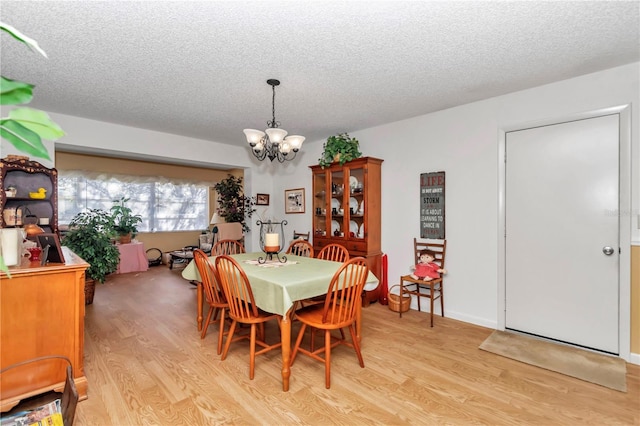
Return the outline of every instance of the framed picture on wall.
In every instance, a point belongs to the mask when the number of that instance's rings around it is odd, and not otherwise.
[[[256,205],[269,205],[269,198],[270,198],[269,194],[262,194],[258,193],[256,197]]]
[[[305,213],[305,195],[304,188],[299,188],[297,189],[293,189],[285,190],[285,213]]]

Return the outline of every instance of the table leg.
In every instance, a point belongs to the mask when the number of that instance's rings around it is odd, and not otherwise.
[[[291,339],[291,316],[289,311],[282,319],[280,324],[282,348],[282,369],[283,391],[286,392],[289,390],[290,367],[291,345],[290,343]]]
[[[202,330],[203,316],[203,288],[202,283],[198,281],[196,284],[197,284],[197,330],[200,331]]]

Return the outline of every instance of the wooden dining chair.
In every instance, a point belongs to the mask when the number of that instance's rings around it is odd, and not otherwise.
[[[226,240],[221,240],[215,243],[211,250],[211,256],[238,254],[246,252],[244,245],[240,242],[236,240],[224,239]]]
[[[350,256],[348,251],[345,247],[341,245],[336,243],[332,243],[322,248],[315,258],[319,259],[338,262],[344,262],[349,260]],[[323,303],[325,297],[321,296],[316,297],[302,300],[299,301],[300,306],[306,306]]]
[[[434,300],[440,299],[441,316],[444,317],[443,277],[433,279],[429,281],[414,278],[410,275],[405,275],[400,277],[400,298],[403,295],[413,295],[417,296],[418,311],[422,310],[420,302],[422,297],[426,297],[430,299],[430,326],[433,327],[434,309]],[[430,250],[434,255],[434,263],[438,264],[442,270],[445,266],[446,244],[446,240],[437,240],[419,241],[414,237],[414,263],[418,262],[421,250]],[[400,308],[399,313],[400,319],[402,316],[402,311]],[[423,289],[427,291],[420,291]]]
[[[305,240],[300,239],[292,241],[287,250],[285,254],[290,254],[298,256],[309,257],[314,258],[314,251],[313,247],[309,242]]]
[[[345,262],[334,275],[331,281],[323,304],[305,307],[295,312],[295,316],[302,324],[291,357],[292,366],[298,352],[302,353],[325,364],[325,388],[330,389],[330,377],[331,349],[342,344],[353,348],[356,353],[360,367],[364,368],[364,363],[356,333],[355,327],[361,296],[369,271],[366,259],[361,257],[355,257]],[[312,328],[310,350],[302,348],[301,344],[307,327]],[[324,346],[316,349],[314,343],[315,330],[324,331]],[[351,342],[346,340],[342,329],[348,327],[351,337]],[[341,338],[331,334],[332,330],[341,330]]]
[[[203,339],[206,335],[209,324],[214,323],[220,314],[219,325],[219,330],[217,352],[220,355],[222,351],[223,337],[225,335],[224,328],[228,306],[227,302],[219,282],[214,265],[210,262],[207,254],[202,250],[196,248],[193,253],[195,264],[201,278],[201,283],[209,309],[205,322],[202,328],[201,339]]]
[[[236,260],[226,255],[221,255],[216,258],[216,266],[226,299],[229,304],[229,314],[232,321],[221,359],[225,360],[232,342],[248,338],[250,339],[250,367],[249,376],[252,381],[254,377],[255,363],[255,356],[262,354],[282,346],[281,342],[270,345],[265,342],[264,324],[268,321],[276,319],[280,327],[281,315],[267,313],[257,308],[249,281],[244,271]],[[237,323],[250,325],[250,335],[241,335],[234,339]],[[263,348],[256,352],[256,344]]]
[[[350,256],[348,250],[342,245],[336,243],[332,243],[327,245],[320,250],[316,257],[319,259],[334,261],[339,262],[344,262],[349,260]]]

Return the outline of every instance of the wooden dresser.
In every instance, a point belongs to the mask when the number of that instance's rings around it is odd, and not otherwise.
[[[30,262],[26,257],[20,265],[9,268],[11,278],[0,271],[0,369],[20,362],[47,355],[61,355],[70,359],[80,400],[87,399],[87,383],[83,367],[84,341],[84,315],[85,311],[84,292],[85,271],[89,265],[64,246],[63,251],[66,263],[49,264],[41,267],[39,262]],[[52,390],[63,391],[65,381],[65,364],[53,360],[45,363],[36,363],[33,368],[24,367],[7,371],[0,376],[0,411],[7,411],[25,398]]]

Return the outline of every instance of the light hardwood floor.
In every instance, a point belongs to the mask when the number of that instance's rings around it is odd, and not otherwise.
[[[195,288],[180,277],[180,271],[157,266],[144,273],[113,276],[103,285],[97,285],[94,303],[86,308],[85,371],[89,382],[88,399],[78,405],[75,425],[202,425],[225,424],[253,425],[316,424],[374,424],[397,425],[403,424],[572,425],[640,425],[640,366],[627,364],[627,394],[487,353],[477,348],[493,330],[437,316],[434,328],[429,328],[429,314],[412,311],[400,318],[385,306],[374,304],[363,310],[363,353],[365,368],[361,370],[352,349],[342,346],[332,351],[331,389],[325,389],[323,364],[303,356],[298,357],[292,369],[290,392],[281,391],[281,360],[279,350],[256,358],[256,372],[254,381],[248,379],[249,355],[247,342],[234,343],[227,359],[222,362],[216,352],[217,329],[211,326],[205,339],[201,340],[195,324]],[[277,326],[268,325],[271,340],[278,336]],[[293,324],[293,332],[296,336],[298,327]]]

